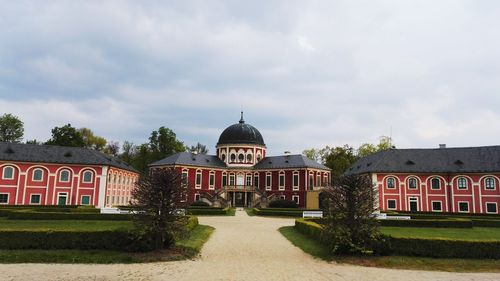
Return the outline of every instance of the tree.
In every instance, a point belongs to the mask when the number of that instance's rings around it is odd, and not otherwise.
[[[79,132],[83,139],[84,145],[84,147],[91,149],[93,149],[99,151],[103,151],[105,147],[107,142],[105,138],[98,136],[95,135],[91,129],[83,127],[77,130]]]
[[[186,217],[176,215],[177,210],[187,206],[187,183],[182,174],[177,171],[173,168],[166,169],[153,169],[147,174],[142,175],[136,185],[132,192],[133,199],[132,206],[135,212],[134,219],[137,234],[144,250],[150,250],[163,248],[171,246],[174,241],[174,233],[178,232],[182,225],[181,221]]]
[[[0,118],[0,142],[7,142],[18,143],[22,140],[24,133],[24,123],[16,116],[9,113],[5,113]]]
[[[122,146],[122,152],[119,157],[125,162],[129,164],[132,164],[132,160],[135,156],[137,153],[137,146],[135,146],[132,142],[126,141],[125,140]]]
[[[331,148],[325,153],[324,158],[324,165],[333,170],[331,171],[332,181],[338,178],[348,170],[358,159],[357,155],[355,153],[354,148],[346,144],[347,145]]]
[[[366,175],[347,175],[339,178],[335,185],[324,190],[324,197],[326,202],[322,202],[324,207],[325,221],[323,236],[327,242],[333,254],[359,254],[368,251],[378,251],[383,248],[378,245],[385,241],[382,237],[379,230],[378,221],[371,215],[375,210],[374,206],[375,199],[375,195],[370,177]]]
[[[393,139],[387,136],[381,136],[379,139],[379,143],[376,145],[371,144],[367,143],[362,144],[358,149],[358,157],[364,157],[377,152],[390,149],[393,147],[392,140]]]
[[[155,161],[159,160],[176,153],[185,151],[186,149],[184,145],[181,141],[177,140],[176,134],[170,129],[163,126],[156,130],[152,132],[150,138],[149,146],[151,153],[151,160]]]
[[[120,149],[119,142],[115,141],[110,141],[103,150],[103,152],[109,155],[111,155],[115,157],[117,157],[119,153]]]
[[[26,143],[27,144],[42,145],[43,143],[35,139],[31,139],[33,140],[26,140],[25,144]]]
[[[85,143],[83,137],[79,131],[75,128],[70,125],[72,124],[68,124],[61,127],[56,127],[52,129],[52,138],[48,140],[45,144],[54,145],[66,146],[79,147],[84,147]]]
[[[204,145],[198,142],[196,146],[190,146],[187,150],[192,153],[199,154],[207,154],[208,152],[208,148],[207,150],[206,145]]]

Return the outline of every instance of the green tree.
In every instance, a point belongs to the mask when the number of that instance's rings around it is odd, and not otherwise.
[[[85,143],[83,138],[80,132],[75,128],[70,125],[72,124],[68,124],[61,127],[56,127],[52,129],[52,138],[48,140],[45,144],[54,145],[66,146],[79,147],[84,147]]]
[[[111,141],[104,147],[103,152],[109,155],[111,155],[118,158],[120,149],[119,142],[115,141]]]
[[[24,123],[16,116],[9,113],[5,113],[0,118],[0,142],[7,142],[18,143],[22,140],[24,133]]]
[[[324,165],[331,169],[331,174],[333,182],[338,178],[354,164],[358,159],[356,154],[354,148],[346,144],[346,145],[342,146],[338,146],[333,148],[328,148],[324,155]]]
[[[392,140],[393,139],[387,136],[382,136],[379,138],[379,142],[377,145],[366,143],[362,144],[358,149],[357,153],[359,157],[364,157],[377,152],[390,149],[393,147]]]
[[[135,210],[134,221],[139,242],[142,251],[166,248],[173,245],[175,234],[181,230],[186,217],[177,215],[177,210],[187,207],[187,183],[185,178],[177,171],[172,167],[167,169],[154,169],[147,173],[142,175],[132,192],[134,200],[131,207]]]
[[[133,164],[132,163],[133,158],[137,155],[137,146],[135,146],[132,142],[126,141],[125,140],[122,146],[122,152],[119,156],[123,161],[129,164]]]
[[[105,138],[95,135],[91,129],[83,127],[77,130],[80,135],[82,136],[84,144],[84,147],[91,149],[93,149],[99,151],[103,151],[105,147],[107,142]]]
[[[184,145],[181,141],[177,140],[176,135],[171,129],[161,126],[157,131],[153,131],[149,139],[149,146],[151,154],[151,161],[155,161],[159,160],[176,153],[186,151],[186,147]]]
[[[207,150],[206,145],[204,145],[198,142],[196,146],[191,146],[186,150],[192,153],[199,154],[207,154],[208,152],[208,148]]]
[[[347,175],[339,178],[337,182],[334,186],[324,190],[324,202],[321,203],[324,207],[325,221],[323,236],[327,242],[333,254],[360,254],[369,251],[380,251],[385,248],[380,246],[385,241],[380,232],[378,222],[372,215],[375,210],[374,205],[375,195],[370,177],[366,175]]]

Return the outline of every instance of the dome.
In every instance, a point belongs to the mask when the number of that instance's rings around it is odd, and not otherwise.
[[[219,138],[217,145],[226,144],[254,144],[261,145],[265,146],[263,138],[260,132],[256,128],[249,124],[246,124],[243,118],[243,111],[241,114],[241,118],[239,122],[228,127],[223,131]]]

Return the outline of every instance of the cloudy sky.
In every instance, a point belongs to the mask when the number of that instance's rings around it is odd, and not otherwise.
[[[349,144],[356,146],[365,142],[377,142],[380,135],[391,135],[397,147],[436,147],[440,143],[456,146],[494,145],[500,142],[500,1],[422,1],[284,1],[21,1],[0,0],[0,113],[14,113],[25,122],[25,139],[49,139],[51,128],[69,123],[76,127],[87,127],[109,140],[143,143],[154,129],[164,126],[173,129],[186,144],[204,143],[213,151],[221,130],[239,120],[240,110],[244,109],[246,121],[261,131],[271,154],[281,154],[286,149],[299,154],[304,148]]]

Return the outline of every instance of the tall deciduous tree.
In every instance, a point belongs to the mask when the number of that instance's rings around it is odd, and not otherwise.
[[[343,145],[345,146],[340,146],[329,149],[329,151],[325,153],[324,160],[324,165],[332,170],[331,172],[332,180],[334,181],[338,178],[354,164],[358,159],[356,154],[354,148],[348,145]]]
[[[72,124],[68,124],[61,127],[56,127],[52,129],[52,138],[47,141],[46,144],[55,145],[65,146],[80,147],[84,147],[85,143],[83,138],[80,132],[75,128],[70,125]]]
[[[9,142],[18,143],[22,140],[24,133],[24,123],[16,116],[9,113],[5,113],[0,118],[0,141],[5,142]]]
[[[177,210],[187,207],[187,183],[183,175],[171,167],[167,169],[153,169],[148,173],[141,176],[132,192],[134,200],[132,206],[135,211],[134,221],[144,248],[142,250],[160,249],[172,245],[174,241],[174,233],[179,230],[181,220],[186,217],[177,215]]]
[[[103,151],[107,143],[106,139],[102,137],[95,135],[91,129],[83,127],[77,130],[81,135],[83,139],[84,145],[84,147],[91,149],[93,149],[99,151]]]
[[[157,130],[153,131],[149,139],[149,146],[151,153],[151,161],[156,161],[162,159],[175,153],[180,152],[186,151],[184,144],[176,138],[176,134],[170,129],[163,126]]]
[[[113,156],[116,157],[119,155],[120,149],[119,142],[115,141],[111,141],[104,147],[103,152],[105,153]]]
[[[204,145],[198,142],[196,146],[190,146],[187,150],[192,153],[199,154],[207,154],[208,152],[208,148],[207,150],[206,145]]]

